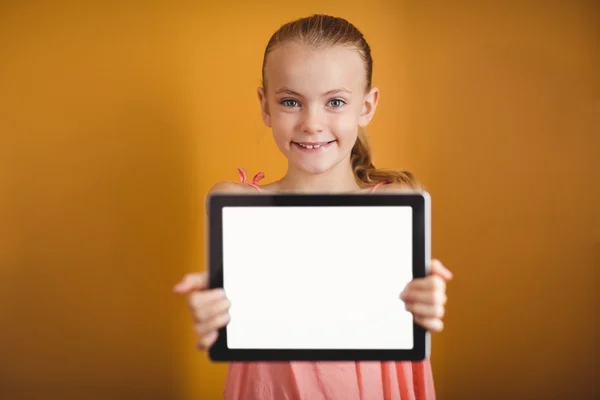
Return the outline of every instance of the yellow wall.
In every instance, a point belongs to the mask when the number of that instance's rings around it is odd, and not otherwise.
[[[225,369],[196,351],[185,304],[169,292],[172,286],[185,272],[204,269],[203,195],[216,180],[236,179],[236,166],[265,171],[268,182],[284,172],[284,164],[261,121],[255,91],[259,83],[262,52],[271,33],[283,22],[313,13],[331,13],[351,19],[370,39],[375,60],[374,82],[382,91],[381,105],[370,132],[378,165],[412,169],[430,188],[434,201],[434,252],[457,276],[450,286],[446,332],[434,336],[433,367],[440,399],[511,398],[599,398],[597,345],[598,321],[595,315],[600,266],[599,118],[598,7],[595,2],[559,2],[509,8],[480,2],[479,7],[388,1],[329,2],[310,0],[299,2],[271,2],[263,5],[120,2],[119,7],[7,2],[0,6],[0,399],[217,399],[222,390]]]

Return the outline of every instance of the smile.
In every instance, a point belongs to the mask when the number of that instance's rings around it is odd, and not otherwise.
[[[333,141],[321,142],[292,142],[292,144],[304,150],[315,150],[328,147],[330,144],[335,142],[337,140],[331,140]]]

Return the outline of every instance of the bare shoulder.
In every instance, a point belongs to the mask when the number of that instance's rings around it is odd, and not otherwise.
[[[252,187],[248,185],[243,183],[223,181],[215,184],[208,192],[208,196],[215,194],[258,194],[256,190]]]
[[[395,183],[391,183],[393,184],[388,184],[380,186],[376,191],[376,193],[397,193],[401,194],[406,193],[419,193],[425,191],[421,188],[413,188],[407,184]]]
[[[210,200],[211,196],[217,194],[258,194],[256,190],[250,186],[246,184],[234,182],[230,182],[224,181],[216,184],[210,189],[206,197],[206,211],[208,212]]]

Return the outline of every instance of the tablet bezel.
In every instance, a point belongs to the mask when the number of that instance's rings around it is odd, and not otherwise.
[[[427,261],[431,259],[430,247],[431,227],[430,220],[431,206],[428,192],[411,192],[409,193],[376,193],[367,195],[357,194],[269,194],[261,195],[239,194],[213,194],[207,199],[208,215],[207,249],[208,253],[209,287],[213,289],[223,287],[223,240],[222,211],[224,207],[274,207],[297,206],[315,207],[332,206],[408,206],[412,208],[413,222],[412,226],[413,248],[413,278],[425,277],[429,273]],[[414,348],[410,349],[281,349],[228,349],[227,344],[227,331],[226,327],[219,330],[218,338],[208,351],[210,359],[215,362],[306,361],[419,361],[429,357],[431,342],[430,333],[413,321]]]

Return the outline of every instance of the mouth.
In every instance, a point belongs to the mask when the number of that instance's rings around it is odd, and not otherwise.
[[[313,151],[326,148],[330,146],[333,143],[337,141],[335,140],[331,140],[333,141],[315,142],[292,142],[293,145],[303,150]]]

